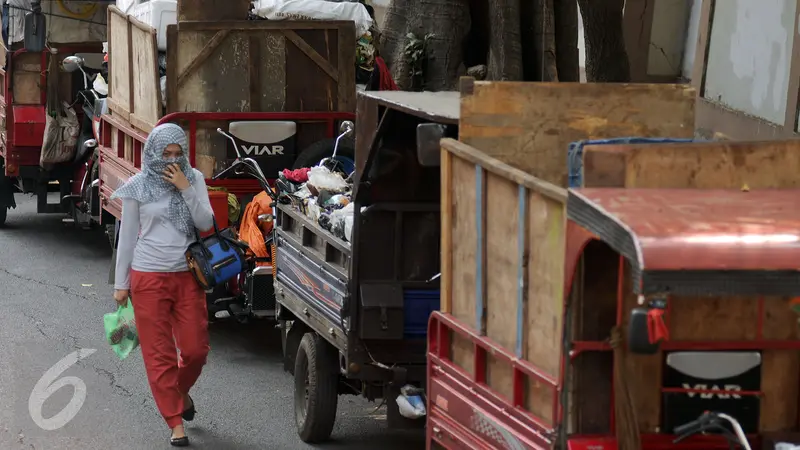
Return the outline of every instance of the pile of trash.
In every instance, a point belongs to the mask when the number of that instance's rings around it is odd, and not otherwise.
[[[292,204],[307,217],[335,236],[346,241],[351,242],[354,214],[354,206],[352,202],[352,173],[346,180],[340,172],[335,172],[321,165],[316,167],[291,170],[286,168],[279,175],[276,185],[279,196],[278,201],[285,204]]]

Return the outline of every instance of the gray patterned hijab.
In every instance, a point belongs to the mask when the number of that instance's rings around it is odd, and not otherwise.
[[[191,237],[195,237],[195,227],[189,209],[180,193],[173,184],[163,179],[163,173],[170,164],[178,164],[192,186],[197,177],[202,175],[199,171],[191,168],[189,164],[187,142],[184,130],[176,124],[167,123],[155,127],[149,135],[145,144],[142,157],[143,161],[142,170],[130,179],[120,188],[115,191],[111,198],[132,199],[144,204],[154,202],[162,198],[166,193],[170,195],[168,214],[170,220],[176,227],[180,231]],[[170,144],[179,144],[184,151],[181,157],[164,159],[163,154],[164,149]]]

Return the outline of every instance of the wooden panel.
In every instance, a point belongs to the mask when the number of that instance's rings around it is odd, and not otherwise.
[[[443,141],[442,192],[442,256],[442,304],[453,316],[505,348],[513,351],[522,359],[528,360],[542,372],[557,380],[560,370],[563,306],[564,231],[565,227],[564,191],[493,159],[478,150],[450,139]],[[549,383],[529,378],[524,405],[535,415],[552,424],[554,393]],[[490,387],[507,398],[512,398],[513,376],[511,367],[487,355],[486,380]],[[474,348],[454,336],[452,352],[455,363],[474,375]]]
[[[493,82],[476,82],[469,78],[463,78],[461,88],[461,114],[459,132],[459,140],[481,150],[488,155],[541,179],[562,186],[567,186],[566,157],[569,143],[580,140],[631,136],[693,138],[695,93],[693,88],[683,85],[651,84],[609,84]]]
[[[122,116],[125,120],[129,120],[133,102],[132,91],[133,77],[131,64],[132,58],[131,33],[131,24],[128,20],[127,16],[114,6],[108,6],[108,39],[109,87],[108,104],[112,113]]]
[[[13,67],[12,90],[13,100],[15,104],[26,105],[37,105],[41,104],[42,92],[47,87],[42,85],[42,78],[41,53],[23,53],[13,57]]]
[[[158,61],[157,37],[155,29],[130,18],[132,25],[130,29],[131,35],[131,48],[137,50],[131,52],[131,69],[133,74],[132,93],[133,101],[130,120],[133,126],[146,132],[150,132],[162,115],[162,102]]]
[[[739,188],[746,185],[752,189],[761,188],[797,188],[800,184],[800,141],[794,140],[747,142],[719,142],[585,146],[584,151],[584,185],[596,187],[681,188]]]
[[[355,111],[355,77],[351,67],[355,60],[355,33],[353,22],[323,21],[303,22],[237,21],[185,22],[169,31],[168,36],[170,48],[167,81],[167,111],[269,112],[294,111],[339,111],[345,106],[350,113]],[[227,161],[227,141],[218,138],[213,130],[216,126],[199,128],[196,152],[214,172]],[[302,151],[307,145],[326,137],[324,126],[301,124],[302,132],[298,132],[298,150]],[[339,65],[339,56],[347,48],[351,49],[352,56]],[[348,98],[339,98],[340,93]]]

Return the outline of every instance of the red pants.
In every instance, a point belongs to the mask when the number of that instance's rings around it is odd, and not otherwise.
[[[138,272],[131,270],[131,298],[133,303],[137,330],[148,379],[157,407],[171,429],[181,424],[184,407],[183,395],[188,393],[200,375],[210,348],[207,329],[208,321],[205,294],[189,272],[165,273]]]

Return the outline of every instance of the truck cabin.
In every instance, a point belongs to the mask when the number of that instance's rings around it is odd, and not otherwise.
[[[689,448],[727,449],[730,445],[720,433],[690,436],[676,444],[675,428],[695,420],[706,411],[722,412],[738,420],[754,448],[772,449],[775,442],[800,443],[798,428],[798,394],[800,335],[792,299],[800,295],[800,236],[797,229],[800,213],[795,206],[800,190],[716,190],[590,188],[570,190],[567,199],[566,306],[564,364],[561,416],[565,422],[561,428],[569,449],[607,449],[628,448],[623,442],[641,436],[641,449]],[[639,431],[615,436],[623,429]]]

